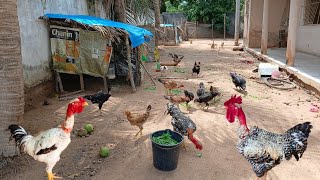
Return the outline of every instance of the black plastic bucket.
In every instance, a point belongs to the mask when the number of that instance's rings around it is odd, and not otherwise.
[[[167,129],[168,130],[163,130],[155,132],[151,135],[152,148],[153,152],[153,161],[154,167],[160,170],[165,171],[169,171],[173,170],[177,168],[179,156],[180,148],[182,144],[183,140],[183,136],[180,134],[171,130]],[[152,140],[152,137],[157,137],[162,135],[163,134],[167,133],[168,132],[170,133],[172,138],[178,142],[178,144],[174,145],[164,145],[158,144]]]

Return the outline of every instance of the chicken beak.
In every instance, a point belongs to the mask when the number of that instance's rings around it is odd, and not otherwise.
[[[84,102],[83,106],[88,106],[88,103],[86,102]]]

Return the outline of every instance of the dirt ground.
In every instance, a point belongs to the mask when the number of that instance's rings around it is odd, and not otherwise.
[[[190,113],[183,109],[197,125],[195,136],[203,143],[202,157],[197,157],[198,151],[191,142],[187,140],[188,151],[181,149],[177,170],[169,172],[163,172],[153,168],[150,134],[155,131],[165,129],[172,129],[170,115],[164,115],[166,101],[163,97],[165,89],[158,81],[156,91],[148,90],[152,85],[151,80],[146,76],[137,93],[130,93],[131,87],[125,85],[113,86],[112,97],[103,107],[103,114],[99,116],[98,107],[92,104],[81,114],[75,117],[75,131],[89,122],[93,124],[95,128],[94,133],[88,137],[78,138],[73,133],[71,144],[62,154],[61,159],[52,170],[64,179],[90,179],[97,180],[110,179],[114,180],[133,179],[142,180],[159,179],[204,179],[245,180],[255,178],[249,164],[238,152],[236,148],[238,123],[231,124],[226,120],[223,104],[232,94],[241,94],[235,90],[228,73],[234,70],[247,78],[247,89],[248,93],[243,99],[243,108],[246,113],[249,127],[255,125],[273,132],[281,133],[301,122],[310,121],[314,127],[309,138],[308,148],[300,161],[291,160],[285,161],[270,171],[268,179],[297,180],[305,179],[310,180],[320,179],[320,127],[320,118],[319,113],[308,112],[312,102],[320,104],[320,100],[301,88],[288,91],[273,89],[256,82],[257,74],[252,72],[260,62],[243,52],[235,52],[231,51],[233,40],[225,41],[225,48],[218,53],[210,48],[211,40],[193,40],[192,44],[185,42],[176,47],[160,47],[161,61],[171,61],[167,53],[177,53],[185,56],[180,65],[180,71],[186,70],[186,73],[177,72],[171,67],[167,76],[184,77],[189,79],[177,79],[188,89],[195,93],[199,83],[204,82],[207,88],[212,85],[220,90],[222,95],[217,102],[210,106],[209,111],[204,111],[195,103],[191,103],[192,109]],[[60,101],[53,98],[48,100],[51,105],[43,106],[41,101],[33,110],[26,113],[21,124],[32,134],[48,129],[57,125],[64,119],[67,101]],[[45,164],[36,161],[25,154],[11,159],[7,159],[8,165],[1,169],[1,179],[20,180],[39,180],[46,179]],[[143,137],[134,138],[134,134],[138,131],[137,127],[131,126],[122,113],[123,110],[136,110],[143,111],[149,103],[153,106],[152,115],[148,122],[144,124]],[[191,76],[191,70],[195,61],[201,61],[201,73],[200,77]],[[101,146],[109,146],[111,150],[110,156],[106,158],[100,158],[98,153]],[[146,63],[147,67],[153,76],[159,76],[160,73],[155,72],[155,63]],[[244,63],[240,60],[255,60],[254,64]]]

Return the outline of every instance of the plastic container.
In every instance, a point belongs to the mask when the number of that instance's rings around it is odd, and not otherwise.
[[[180,134],[171,130],[167,129],[168,130],[163,130],[155,132],[151,135],[152,148],[153,154],[153,161],[154,167],[162,171],[171,171],[177,168],[180,150],[183,140],[183,136]],[[174,145],[164,145],[158,144],[152,140],[152,137],[157,137],[168,132],[170,133],[172,138],[178,142],[178,144]]]

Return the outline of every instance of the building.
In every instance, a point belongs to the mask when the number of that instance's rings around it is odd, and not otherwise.
[[[320,29],[320,0],[245,0],[244,15],[244,46],[247,48],[255,51],[262,55],[272,56],[272,58],[278,60],[288,68],[295,72],[300,72],[297,74],[308,74],[308,78],[312,80],[313,86],[320,91],[320,76],[319,72],[320,66],[320,45],[319,37]]]

